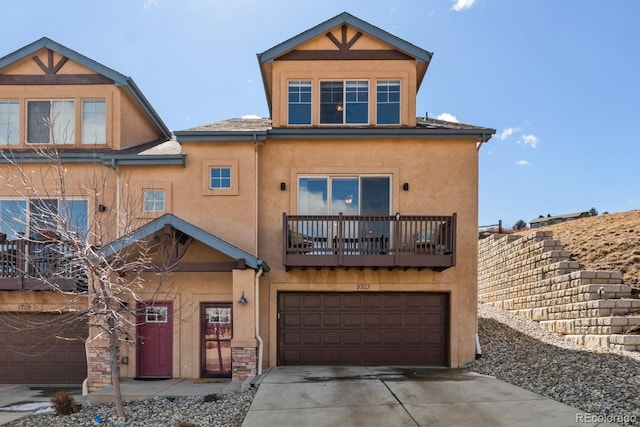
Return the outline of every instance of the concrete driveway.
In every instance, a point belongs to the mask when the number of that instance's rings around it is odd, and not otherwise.
[[[513,426],[611,426],[616,424],[589,423],[584,413],[568,406],[493,378],[455,369],[396,368],[388,367],[278,367],[270,370],[259,382],[257,394],[243,423],[243,427],[282,426],[414,426],[466,426],[470,425]]]

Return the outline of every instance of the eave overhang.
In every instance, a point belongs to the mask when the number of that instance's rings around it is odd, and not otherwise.
[[[68,163],[101,164],[112,167],[137,165],[135,166],[153,166],[160,165],[171,166],[169,165],[185,166],[185,154],[144,155],[136,154],[117,154],[110,152],[60,152],[56,153],[51,156],[43,155],[35,151],[2,151],[0,154],[0,164],[38,164],[51,163],[53,158],[57,159],[64,164]]]
[[[261,269],[266,273],[271,269],[266,262],[261,260],[229,243],[172,214],[166,214],[146,224],[129,234],[118,239],[104,246],[101,250],[101,255],[108,258],[116,254],[162,230],[168,225],[185,234],[192,237],[207,246],[237,261],[244,260],[244,264],[248,267],[257,270]]]
[[[325,128],[300,129],[292,128],[275,128],[268,131],[269,138],[278,139],[297,139],[346,138],[366,139],[375,138],[396,138],[400,137],[413,138],[456,138],[463,137],[468,138],[475,137],[478,141],[487,142],[496,131],[488,128],[478,129],[432,129],[410,128],[359,128],[349,129],[341,128],[337,129]]]
[[[267,131],[176,131],[174,134],[179,143],[192,142],[228,141],[254,141],[252,142],[265,141],[267,138]]]
[[[103,76],[112,82],[117,87],[127,90],[139,104],[163,136],[168,140],[171,138],[171,132],[132,79],[81,54],[58,43],[46,37],[44,37],[1,58],[0,59],[0,70],[16,62],[32,55],[40,50],[45,48],[58,53],[63,56]]]
[[[292,51],[298,46],[341,25],[348,25],[372,36],[388,44],[398,51],[414,59],[417,67],[416,90],[420,88],[433,54],[375,26],[346,12],[344,12],[320,24],[257,55],[269,110],[272,114],[271,85],[273,62],[282,56]]]

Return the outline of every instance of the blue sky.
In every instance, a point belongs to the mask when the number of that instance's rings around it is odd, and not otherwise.
[[[1,0],[3,21],[0,31],[0,57],[45,36],[134,79],[170,129],[179,130],[227,118],[252,114],[264,117],[269,115],[255,55],[345,11],[435,54],[418,95],[417,112],[497,129],[496,136],[480,150],[480,225],[496,223],[501,218],[507,227],[522,219],[595,209],[612,213],[640,208],[640,152],[638,127],[640,112],[640,32],[636,17],[640,16],[640,2],[632,0],[591,1],[579,0],[325,0],[321,2],[302,0],[20,0]]]

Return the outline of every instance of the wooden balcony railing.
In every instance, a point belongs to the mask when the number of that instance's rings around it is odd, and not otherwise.
[[[324,216],[306,215],[289,215],[283,213],[283,263],[287,270],[293,267],[331,267],[416,268],[420,269],[429,268],[440,271],[455,265],[456,246],[456,214],[449,216],[371,216],[335,215]]]
[[[73,258],[71,248],[62,241],[37,242],[26,240],[5,240],[0,243],[0,290],[45,290],[82,291],[86,289],[86,277]]]

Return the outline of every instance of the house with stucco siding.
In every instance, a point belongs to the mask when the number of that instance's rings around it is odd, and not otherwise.
[[[496,131],[488,128],[416,116],[416,97],[431,62],[432,53],[344,12],[257,55],[270,114],[270,118],[235,118],[170,133],[133,80],[45,38],[0,59],[0,149],[14,160],[0,164],[3,174],[20,164],[44,170],[36,148],[55,143],[63,163],[68,166],[67,192],[83,230],[91,231],[94,216],[119,214],[125,189],[141,200],[135,210],[136,227],[131,230],[111,229],[98,244],[111,255],[123,252],[136,241],[173,242],[170,280],[160,283],[159,275],[148,272],[138,300],[128,302],[137,315],[128,344],[120,346],[121,376],[169,378],[233,377],[236,381],[260,373],[264,367],[291,365],[401,365],[458,367],[474,359],[476,350],[478,175],[478,150]],[[77,382],[87,378],[90,390],[109,382],[108,367],[100,341],[82,342],[91,332],[82,323],[69,330],[64,350],[54,342],[42,366],[52,366],[66,359],[74,377],[49,378],[19,367],[28,363],[15,357],[28,345],[9,332],[0,332],[6,345],[0,355],[13,368],[0,371],[0,382]],[[15,230],[4,220],[0,259],[15,267],[0,270],[0,318],[55,320],[62,296],[39,285],[33,270],[17,268],[12,250],[36,229]],[[0,190],[0,211],[29,216],[31,204],[6,187]],[[54,140],[51,128],[39,134],[35,121],[56,112],[75,129]],[[82,189],[87,172],[105,174],[106,190],[98,197],[87,198]],[[69,282],[69,292],[84,291]]]

